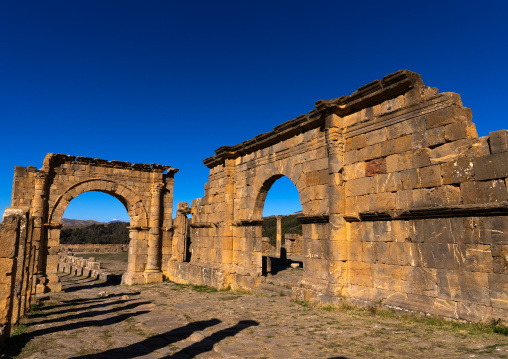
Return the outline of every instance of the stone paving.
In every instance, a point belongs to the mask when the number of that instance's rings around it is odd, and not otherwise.
[[[16,329],[17,335],[12,338],[2,358],[133,358],[343,358],[508,358],[508,337],[499,334],[471,333],[466,329],[458,330],[443,329],[436,326],[371,314],[367,311],[349,310],[327,310],[293,302],[288,296],[227,292],[218,292],[210,288],[179,285],[168,282],[157,284],[134,286],[114,286],[85,278],[60,274],[64,289],[62,293],[50,293],[41,307],[24,320],[21,328]]]

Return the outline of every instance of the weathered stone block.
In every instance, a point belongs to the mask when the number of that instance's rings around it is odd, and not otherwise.
[[[399,155],[397,154],[392,154],[394,155],[387,156],[386,159],[386,170],[388,173],[400,171],[405,169],[399,160]]]
[[[425,188],[432,187],[436,187],[441,185],[441,168],[438,164],[433,166],[424,167],[418,169],[418,186]]]
[[[387,290],[392,290],[397,292],[401,292],[402,272],[401,267],[397,265],[393,265],[381,264],[378,263],[373,265],[373,284],[374,288],[379,288]]]
[[[381,150],[381,156],[385,157],[392,154],[404,152],[410,150],[412,147],[411,139],[411,135],[408,135],[401,137],[383,142]]]
[[[474,178],[474,163],[473,159],[466,158],[463,158],[441,164],[441,172],[443,184],[447,184],[460,183],[468,181],[472,181]]]
[[[397,196],[396,193],[388,192],[384,192],[382,193],[378,193],[370,195],[369,208],[372,211],[385,211],[397,208],[396,207],[396,200]]]
[[[490,152],[486,138],[471,139],[466,139],[444,144],[431,150],[430,155],[430,160],[432,164],[454,161],[460,158],[471,158],[489,155]]]
[[[371,287],[373,286],[373,281],[372,268],[370,263],[364,262],[350,261],[350,283],[354,285],[364,286]]]
[[[445,185],[447,186],[442,186],[435,188],[430,189],[429,193],[431,205],[437,207],[444,206],[457,205],[461,204],[462,200],[460,188],[449,185]]]
[[[479,181],[493,179],[503,179],[508,177],[508,152],[502,152],[504,153],[499,153],[488,156],[481,157],[473,159],[475,171],[475,179]]]
[[[470,244],[465,246],[466,256],[464,262],[464,269],[469,272],[486,272],[484,273],[492,272],[493,266],[493,253],[491,253],[491,245],[475,244]]]
[[[443,269],[439,269],[436,271],[437,277],[438,290],[437,297],[447,300],[456,300],[460,299],[460,294],[459,275],[458,277],[459,272],[457,271]]]
[[[411,189],[419,187],[419,182],[418,169],[408,169],[410,170],[405,170],[400,172],[401,176],[401,181],[402,189]]]
[[[386,128],[387,134],[387,139],[389,140],[401,137],[402,136],[409,135],[416,132],[424,131],[426,124],[424,120],[420,118],[415,118],[397,123]]]
[[[354,150],[366,147],[367,145],[367,135],[365,134],[360,134],[362,135],[355,136],[347,139],[346,142],[346,150]]]
[[[413,294],[429,296],[433,297],[437,296],[437,273],[436,269],[429,268],[415,267],[411,267],[407,266],[402,268],[401,277],[402,280],[401,285],[401,291],[404,293],[409,293]]]
[[[504,180],[492,180],[494,181],[480,182],[465,182],[460,184],[461,194],[464,204],[474,204],[495,203],[499,203],[508,200],[508,193],[506,188],[506,184]]]
[[[460,299],[463,301],[484,305],[490,305],[489,280],[489,273],[473,272],[459,272],[458,277],[459,281],[460,293]]]
[[[402,187],[401,179],[401,175],[399,171],[395,173],[382,174],[374,176],[374,182],[375,192],[379,193],[384,192],[392,192],[396,191]]]
[[[491,268],[492,272],[500,274],[508,274],[508,245],[494,244],[490,246],[491,252],[491,256],[490,261],[492,266]]]
[[[357,154],[357,161],[367,161],[380,157],[381,149],[382,149],[382,145],[383,144],[380,143],[360,149]]]
[[[470,122],[472,118],[472,113],[470,109],[456,106],[452,106],[454,107],[449,107],[429,113],[430,114],[425,115],[426,121],[426,128],[429,129],[457,122]]]
[[[458,318],[469,321],[473,321],[488,322],[492,320],[492,316],[493,308],[489,305],[482,305],[474,303],[458,302],[457,305],[457,314]]]
[[[366,194],[374,193],[374,179],[371,177],[366,177],[364,178],[360,178],[353,180],[345,182],[345,190],[346,196],[358,196]]]
[[[447,142],[455,141],[466,138],[477,138],[478,136],[474,123],[470,122],[459,122],[451,124],[445,126],[445,136]]]
[[[364,162],[360,162],[353,164],[344,166],[344,180],[346,181],[358,178],[366,176],[365,175],[365,171],[366,163]]]
[[[491,303],[493,307],[502,308],[508,309],[508,276],[504,274],[494,273],[488,273],[488,279],[490,294]]]
[[[491,153],[494,154],[500,153],[508,151],[508,129],[504,129],[502,130],[495,131],[489,133],[489,138]]]
[[[430,147],[434,147],[437,145],[443,144],[446,142],[445,137],[445,132],[444,127],[437,127],[432,129],[415,133],[412,136],[412,148],[416,149]]]
[[[386,159],[384,158],[380,158],[366,162],[365,167],[365,176],[371,176],[379,174],[383,174],[387,172],[386,163]]]
[[[382,128],[377,130],[371,131],[367,134],[366,139],[367,146],[369,146],[386,141],[387,137],[387,132],[386,128]]]

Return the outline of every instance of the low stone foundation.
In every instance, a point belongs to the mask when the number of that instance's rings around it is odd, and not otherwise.
[[[63,244],[60,245],[61,251],[66,252],[90,252],[105,253],[116,252],[127,251],[129,247],[129,244]]]
[[[61,252],[58,256],[58,271],[60,272],[78,276],[83,276],[106,281],[111,281],[118,280],[119,276],[110,273],[100,268],[100,262],[96,262],[94,258],[85,259],[80,257],[77,257],[72,254]]]

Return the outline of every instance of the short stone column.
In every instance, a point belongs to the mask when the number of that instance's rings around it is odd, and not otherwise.
[[[35,175],[35,188],[34,197],[31,210],[31,215],[33,219],[33,242],[35,249],[35,276],[33,277],[35,286],[35,293],[38,294],[49,291],[47,284],[48,280],[46,276],[45,269],[46,250],[44,241],[45,231],[43,226],[44,222],[44,213],[46,198],[46,180],[47,174],[42,171],[37,171]]]
[[[162,282],[163,278],[160,262],[160,247],[159,242],[160,238],[160,224],[161,202],[161,193],[164,187],[164,183],[154,183],[151,187],[151,197],[150,214],[149,227],[150,227],[148,240],[147,257],[147,262],[144,274],[145,279],[145,283],[151,283]]]
[[[173,236],[172,247],[172,255],[171,260],[175,261],[179,263],[186,261],[187,247],[187,226],[188,220],[187,215],[191,213],[188,203],[184,202],[180,202],[177,207],[177,211],[176,226],[175,232]]]
[[[281,220],[283,216],[281,215],[276,215],[276,257],[281,258],[282,238]]]

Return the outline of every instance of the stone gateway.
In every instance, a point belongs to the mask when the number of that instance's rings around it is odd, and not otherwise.
[[[304,275],[298,286],[292,288],[294,298],[337,304],[342,300],[365,305],[380,303],[385,306],[473,321],[508,318],[508,130],[492,131],[489,136],[478,138],[471,111],[463,106],[459,94],[439,93],[437,89],[425,86],[418,74],[402,70],[361,87],[351,95],[316,103],[315,109],[240,144],[220,147],[204,163],[210,170],[204,197],[194,200],[190,208],[184,203],[179,204],[176,220],[172,219],[174,169],[159,165],[146,165],[53,154],[47,156],[41,169],[16,167],[11,207],[6,210],[0,229],[0,330],[5,334],[22,313],[33,293],[59,289],[56,271],[62,214],[71,200],[85,191],[101,191],[113,195],[125,205],[131,219],[131,237],[128,268],[123,281],[127,284],[161,281],[164,277],[176,282],[235,288],[254,288],[263,280],[262,216],[265,198],[273,183],[285,175],[297,187],[303,212],[299,219],[304,229],[301,243],[304,260]]]

